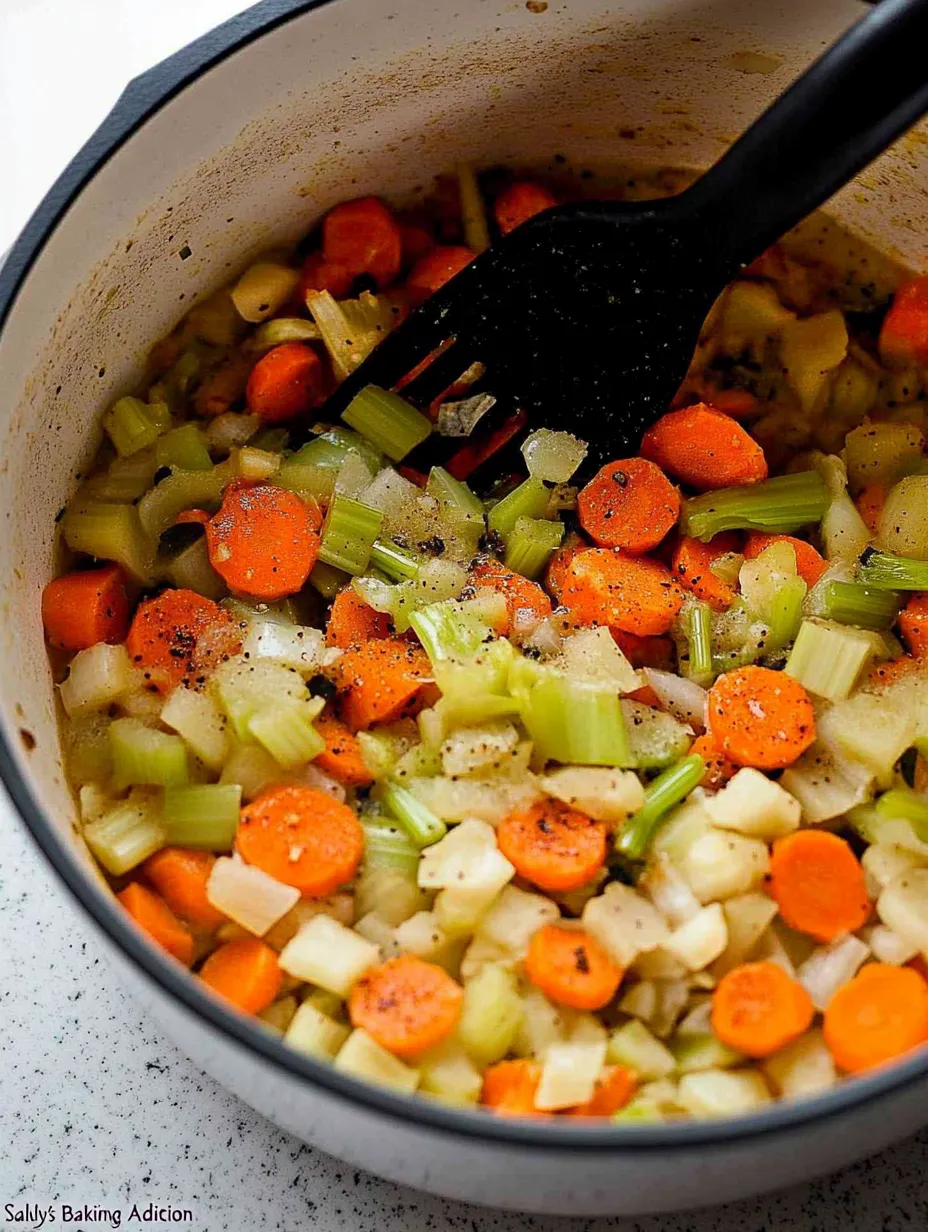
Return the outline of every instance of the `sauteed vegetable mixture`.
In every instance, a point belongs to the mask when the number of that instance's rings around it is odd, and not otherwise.
[[[135,924],[215,993],[299,1050],[373,1083],[507,1116],[609,1117],[625,1122],[736,1114],[816,1091],[900,1056],[928,1040],[928,311],[928,276],[904,280],[890,300],[827,263],[778,244],[730,286],[714,307],[675,405],[644,435],[638,455],[590,467],[585,444],[565,431],[533,430],[522,408],[498,403],[477,364],[426,406],[369,386],[336,423],[316,423],[327,395],[401,318],[473,258],[477,249],[556,200],[540,180],[479,180],[466,168],[418,210],[398,212],[374,197],[338,204],[299,250],[272,253],[195,307],[152,352],[147,380],[104,413],[105,442],[59,525],[67,568],[45,588],[41,606],[63,709],[62,738],[85,840]]]

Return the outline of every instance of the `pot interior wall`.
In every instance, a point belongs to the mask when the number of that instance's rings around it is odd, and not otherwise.
[[[0,708],[11,741],[52,817],[67,830],[74,809],[61,772],[51,683],[38,616],[38,595],[52,568],[54,519],[96,445],[95,422],[103,405],[137,377],[146,349],[200,293],[223,281],[254,251],[301,234],[335,201],[372,191],[407,197],[428,188],[432,175],[457,161],[533,163],[562,153],[576,169],[621,164],[698,167],[708,164],[788,81],[863,10],[852,0],[758,6],[754,0],[574,0],[568,5],[517,0],[476,0],[472,3],[329,0],[238,50],[178,93],[118,149],[71,206],[30,271],[0,338],[0,432],[3,438],[0,501],[6,532],[0,545],[3,617],[0,633]],[[924,264],[928,239],[923,193],[917,187],[928,169],[925,136],[911,135],[840,197],[836,212],[854,228],[912,265]]]

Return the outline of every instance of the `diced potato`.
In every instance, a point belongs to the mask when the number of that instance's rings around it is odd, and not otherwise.
[[[851,979],[870,954],[869,947],[855,935],[841,937],[827,945],[817,947],[812,953],[797,969],[797,978],[809,994],[816,1009],[823,1012],[837,990]]]
[[[630,969],[644,981],[684,980],[688,974],[687,967],[675,956],[662,947],[637,955]],[[702,910],[697,900],[694,899],[697,914]]]
[[[763,355],[768,339],[777,336],[786,324],[796,319],[796,314],[782,305],[774,289],[769,284],[744,281],[737,281],[731,285],[721,307],[720,332],[724,353],[734,356],[740,355],[746,348],[751,348],[756,354]]]
[[[714,796],[707,798],[705,807],[715,826],[769,841],[789,833],[798,828],[801,810],[799,802],[778,784],[756,769],[744,767]]]
[[[523,1020],[513,1044],[513,1051],[518,1056],[540,1059],[545,1055],[551,1045],[564,1039],[567,1033],[567,1011],[553,1004],[535,986],[528,986],[523,993]]]
[[[211,904],[231,919],[257,936],[262,936],[295,906],[300,897],[299,890],[278,881],[257,867],[246,864],[237,857],[219,857],[213,866],[206,887],[206,896]]]
[[[924,560],[928,558],[928,475],[915,475],[903,479],[894,485],[888,493],[879,519],[877,541],[879,546],[889,552]]]
[[[869,484],[891,485],[897,480],[908,464],[920,458],[924,449],[924,436],[916,426],[906,423],[879,422],[862,424],[849,432],[845,440],[845,455],[850,486],[855,492]]]
[[[361,976],[380,959],[380,952],[377,946],[325,915],[318,915],[300,927],[299,931],[280,954],[280,967],[287,973],[342,996],[346,995]]]
[[[678,869],[664,852],[658,852],[649,863],[645,873],[639,882],[639,889],[646,893],[658,910],[673,927],[678,927],[697,915],[700,910],[700,903]]]
[[[817,718],[817,729],[820,740],[833,747],[846,757],[866,767],[881,781],[888,783],[894,765],[914,739],[916,722],[914,712],[893,704],[893,698],[864,693],[859,693],[822,711]]]
[[[334,1067],[343,1073],[408,1094],[414,1093],[419,1085],[420,1075],[418,1069],[409,1067],[379,1045],[362,1029],[358,1028],[352,1032],[335,1057]]]
[[[417,798],[443,820],[450,822],[477,819],[497,825],[510,813],[528,808],[539,799],[541,794],[533,775],[525,774],[511,779],[501,775],[486,778],[475,776],[457,782],[448,777],[411,778],[406,785]]]
[[[394,937],[397,946],[401,952],[410,953],[427,960],[435,958],[447,945],[448,939],[440,927],[433,913],[428,911],[419,911],[396,927]]]
[[[499,850],[494,829],[485,822],[471,819],[463,821],[438,842],[424,849],[418,868],[418,885],[427,891],[452,888],[495,896],[514,877],[515,869]]]
[[[899,934],[882,924],[877,924],[860,930],[860,937],[869,947],[878,962],[896,966],[904,965],[917,956],[918,948]]]
[[[764,1062],[764,1070],[777,1092],[783,1097],[794,1098],[812,1095],[828,1089],[836,1084],[837,1076],[835,1064],[820,1030],[816,1028],[809,1031],[777,1052]]]
[[[452,1041],[427,1054],[419,1059],[420,1077],[419,1092],[433,1096],[442,1102],[455,1106],[466,1106],[475,1104],[479,1098],[482,1086],[482,1075],[461,1047]]]
[[[539,787],[547,794],[583,812],[597,820],[609,823],[621,823],[641,808],[644,800],[644,789],[635,772],[605,767],[564,766],[553,770],[538,780]]]
[[[510,953],[517,962],[525,957],[531,937],[546,924],[555,922],[559,917],[557,905],[546,896],[527,892],[511,885],[506,885],[479,926],[479,936],[493,942]]]
[[[474,728],[463,728],[451,733],[441,745],[441,760],[444,773],[450,776],[464,776],[492,772],[505,766],[520,742],[520,734],[512,723],[501,721]]]
[[[746,1069],[733,1071],[711,1069],[684,1075],[678,1085],[676,1098],[680,1107],[694,1116],[707,1117],[733,1116],[757,1110],[770,1102],[771,1096],[764,1078],[758,1071]]]
[[[877,912],[881,921],[922,952],[928,954],[928,868],[917,868],[902,872],[885,887],[877,901]]]
[[[598,1030],[589,1029],[589,1024],[584,1024],[585,1029],[581,1032],[572,1031],[569,1040],[550,1044],[544,1057],[541,1079],[535,1098],[535,1108],[544,1111],[552,1111],[587,1102],[592,1096],[598,1078],[605,1062],[607,1042],[605,1029],[597,1026]]]
[[[656,980],[654,985],[657,996],[656,1008],[648,1020],[650,1028],[660,1038],[666,1038],[673,1032],[679,1019],[690,999],[690,980]]]
[[[642,1021],[649,1022],[653,1019],[657,1012],[659,998],[657,981],[650,979],[642,979],[625,989],[619,1004],[619,1008],[622,1012]]]
[[[641,686],[642,682],[638,674],[621,651],[607,628],[599,627],[582,630],[565,639],[560,654],[553,665],[563,669],[571,678],[614,687],[617,692],[624,693],[633,692]]]
[[[777,904],[765,894],[755,891],[731,897],[723,905],[728,933],[728,946],[712,966],[712,973],[718,979],[737,966],[751,958],[753,950],[777,913]]]
[[[287,1030],[298,1009],[297,999],[292,995],[287,995],[279,999],[258,1015],[259,1020],[275,1033],[284,1034]]]
[[[300,277],[298,272],[273,262],[257,262],[248,268],[241,276],[231,292],[232,301],[238,313],[246,322],[258,323],[277,313],[296,288]]]
[[[721,904],[713,903],[702,908],[699,913],[676,929],[665,943],[665,948],[676,957],[691,971],[701,970],[718,957],[725,949],[728,941],[726,921]]]
[[[182,687],[176,687],[169,695],[163,706],[160,716],[161,722],[179,734],[194,754],[211,770],[220,770],[229,752],[229,741],[226,731],[226,722],[218,707],[211,697],[206,694]]]
[[[607,1062],[611,1064],[621,1064],[634,1071],[640,1080],[657,1079],[662,1078],[673,1072],[676,1063],[673,1055],[663,1043],[653,1036],[642,1022],[632,1019],[610,1034],[607,1047]]]
[[[369,912],[358,919],[353,926],[355,932],[366,940],[376,945],[385,958],[395,957],[400,952],[396,940],[395,929],[384,919],[375,912]]]
[[[683,871],[688,853],[693,844],[704,836],[713,832],[712,820],[705,807],[707,798],[703,791],[697,788],[686,800],[668,815],[652,843],[652,851],[655,856],[665,855],[677,869]]]
[[[286,1031],[285,1042],[299,1051],[320,1059],[330,1060],[335,1057],[350,1035],[351,1030],[348,1025],[335,1021],[308,1001],[304,1001],[297,1009]]]
[[[733,833],[714,830],[696,839],[685,856],[681,870],[700,902],[705,904],[743,894],[755,887],[767,873],[769,862],[767,845],[760,840]]]
[[[810,317],[786,322],[780,330],[780,355],[787,379],[795,392],[804,411],[808,413],[818,408],[827,391],[831,372],[841,364],[847,354],[848,336],[844,315],[838,309]]]
[[[105,708],[132,689],[134,682],[134,675],[125,645],[111,645],[101,642],[77,653],[70,662],[68,676],[59,687],[62,704],[69,717]]]
[[[621,967],[627,968],[637,955],[665,945],[670,935],[666,923],[652,905],[633,889],[618,882],[611,882],[602,893],[588,902],[582,914],[583,925],[604,947]]]

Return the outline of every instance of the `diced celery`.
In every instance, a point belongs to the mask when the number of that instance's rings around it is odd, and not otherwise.
[[[730,1070],[710,1069],[686,1074],[679,1083],[678,1094],[679,1106],[696,1117],[731,1116],[756,1110],[769,1103],[772,1098],[761,1074],[753,1070]]]
[[[490,237],[486,214],[486,206],[474,165],[470,163],[461,163],[457,169],[458,188],[461,212],[461,221],[465,244],[476,252],[484,252],[490,245]]]
[[[464,987],[464,998],[456,1034],[466,1051],[479,1064],[484,1066],[499,1060],[509,1052],[521,1027],[524,1012],[515,975],[500,965],[491,963],[484,966]]]
[[[670,1049],[679,1073],[684,1074],[712,1069],[726,1069],[736,1065],[744,1060],[743,1055],[725,1045],[714,1034],[697,1034],[691,1036],[679,1037],[671,1042]]]
[[[338,472],[334,469],[301,464],[294,460],[285,460],[274,475],[272,481],[274,485],[292,491],[302,499],[308,501],[313,500],[328,503],[333,493]]]
[[[260,483],[271,479],[280,468],[281,458],[279,453],[274,453],[250,444],[234,451],[229,460],[234,470],[234,477]]]
[[[124,396],[116,401],[103,417],[103,426],[120,456],[130,455],[152,445],[170,425],[170,412],[163,402],[150,406],[136,397]]]
[[[861,557],[860,582],[867,586],[883,590],[920,591],[928,589],[928,561],[917,560],[871,549],[867,549]]]
[[[159,463],[154,449],[146,449],[125,457],[117,456],[103,473],[93,476],[81,490],[81,496],[85,495],[94,501],[131,504],[138,500],[151,485]]]
[[[621,706],[630,748],[630,764],[642,771],[663,769],[676,762],[685,755],[692,741],[690,730],[671,715],[645,704],[622,698]]]
[[[832,701],[839,701],[847,698],[855,686],[862,671],[873,655],[872,641],[868,636],[848,626],[812,620],[803,620],[784,670],[802,684],[808,691]]]
[[[350,1027],[343,1023],[336,1022],[308,1002],[304,1002],[296,1012],[286,1032],[284,1039],[289,1046],[308,1055],[321,1059],[332,1060],[350,1035]]]
[[[275,318],[260,325],[245,345],[249,352],[263,353],[285,342],[300,341],[317,341],[321,337],[319,329],[314,323],[301,318]]]
[[[420,560],[415,554],[399,548],[393,544],[379,540],[374,543],[370,554],[369,563],[372,569],[378,570],[395,583],[416,578],[420,565]]]
[[[693,789],[700,784],[705,773],[705,764],[702,758],[695,754],[687,757],[663,772],[648,784],[645,790],[645,801],[641,810],[623,826],[615,841],[616,851],[631,859],[643,858],[654,836],[669,811],[686,798]]]
[[[380,531],[383,518],[382,513],[346,496],[336,495],[329,507],[322,533],[318,558],[322,563],[355,575],[363,573],[368,564],[374,543]]]
[[[293,464],[340,471],[349,452],[358,454],[365,463],[369,471],[376,474],[384,465],[383,453],[360,434],[337,425],[319,433],[297,451],[290,460]]]
[[[632,1019],[611,1033],[607,1046],[607,1061],[611,1064],[621,1064],[634,1071],[641,1080],[664,1078],[675,1070],[676,1062],[674,1054],[637,1019]]]
[[[433,663],[452,657],[466,658],[475,655],[492,637],[492,631],[469,604],[448,600],[431,604],[409,614],[409,622]]]
[[[218,852],[231,850],[239,820],[241,797],[241,786],[233,784],[202,784],[180,787],[169,787],[165,789],[163,809],[164,822],[169,842],[181,846],[199,848]]]
[[[342,415],[342,419],[394,461],[400,461],[431,434],[432,426],[429,420],[399,395],[370,385],[357,394]]]
[[[69,717],[88,712],[101,710],[129,692],[133,685],[132,667],[124,645],[111,645],[101,642],[79,652],[70,662],[68,676],[60,686],[61,701]]]
[[[237,857],[232,858],[220,857],[213,865],[206,887],[206,896],[209,902],[236,924],[257,936],[263,936],[290,912],[298,903],[300,895],[296,888],[286,885],[255,866],[246,864]]]
[[[267,787],[280,779],[280,766],[261,746],[254,744],[243,744],[233,749],[225,763],[220,778],[222,784],[237,784],[241,787],[243,798],[247,800],[253,799]]]
[[[154,579],[154,548],[143,532],[138,508],[130,505],[116,504],[90,504],[69,510],[62,523],[62,532],[66,543],[72,550],[122,565],[131,576],[143,586],[150,586]]]
[[[309,584],[325,598],[331,600],[350,580],[351,575],[321,561],[317,560],[309,576]]]
[[[907,820],[919,840],[928,843],[928,798],[912,790],[899,788],[885,792],[876,802],[877,813],[882,817],[891,818],[901,818]]]
[[[230,293],[233,304],[243,320],[253,323],[258,323],[275,314],[287,301],[298,285],[300,277],[298,272],[275,262],[261,261],[249,266],[239,278]]]
[[[148,726],[136,719],[122,718],[113,721],[109,729],[116,788],[119,792],[131,785],[182,786],[189,781],[187,753],[183,740],[179,736],[166,734]]]
[[[138,506],[138,516],[143,530],[155,540],[175,522],[180,513],[191,508],[202,508],[212,512],[219,508],[223,488],[234,476],[232,464],[224,463],[208,470],[178,471],[164,480],[143,497]]]
[[[529,477],[490,509],[488,516],[489,529],[505,539],[514,529],[519,518],[539,519],[543,517],[548,507],[550,492],[542,480]]]
[[[211,564],[205,535],[201,535],[196,541],[176,554],[167,566],[165,574],[176,587],[192,590],[208,599],[219,600],[227,594],[226,584]]]
[[[633,763],[620,700],[615,689],[575,680],[554,671],[544,674],[529,690],[522,707],[523,722],[534,743],[536,756],[541,760],[580,765],[626,767]]]
[[[296,702],[306,703],[306,688],[302,676],[280,664],[263,660],[252,662],[237,657],[221,664],[210,679],[210,689],[229,719],[235,736],[242,741],[252,738],[248,724],[252,715],[262,708]]]
[[[384,807],[398,820],[414,844],[420,848],[434,844],[444,837],[447,831],[446,825],[408,790],[395,784],[389,784],[384,788],[383,799]]]
[[[557,484],[566,484],[587,456],[587,446],[568,432],[548,430],[543,428],[530,434],[521,447],[530,475],[541,480]]]
[[[875,588],[854,582],[828,581],[823,588],[821,615],[836,622],[874,630],[888,629],[894,623],[901,604],[901,597],[897,592]]]
[[[313,759],[325,749],[325,741],[312,724],[325,702],[320,697],[309,701],[284,703],[274,702],[261,708],[248,719],[248,733],[266,749],[283,769],[292,769]]]
[[[466,484],[452,477],[447,471],[440,467],[433,467],[430,472],[426,489],[426,494],[438,500],[440,504],[446,507],[451,514],[462,520],[471,520],[483,524],[485,516],[483,503]]]
[[[658,1124],[664,1120],[664,1116],[659,1106],[645,1099],[636,1097],[611,1117],[612,1124]]]
[[[213,466],[201,429],[195,423],[188,423],[166,433],[157,440],[155,448],[155,455],[159,466],[168,466],[187,471],[208,470]]]
[[[463,1050],[452,1042],[430,1052],[419,1060],[421,1079],[418,1091],[453,1106],[467,1106],[475,1104],[479,1097],[482,1085],[482,1075]]]
[[[506,539],[506,549],[504,561],[506,567],[523,576],[532,579],[539,577],[544,570],[551,555],[560,546],[565,530],[563,523],[537,518],[519,517]]]
[[[258,1021],[270,1030],[275,1035],[282,1035],[286,1033],[298,1009],[298,1003],[295,996],[289,995],[277,1000],[258,1015]]]
[[[335,374],[339,381],[344,380],[360,364],[392,327],[397,309],[386,297],[364,292],[356,299],[337,302],[328,291],[307,291],[305,298],[307,307],[314,318],[330,356]]]
[[[681,517],[681,530],[706,542],[723,530],[746,529],[773,532],[790,532],[819,522],[825,514],[830,498],[825,482],[816,470],[778,476],[756,484],[729,488],[703,494],[684,502]]]
[[[696,601],[690,605],[686,613],[685,627],[687,636],[688,652],[683,668],[685,675],[700,684],[705,685],[711,682],[712,674],[711,610],[706,602]]]
[[[167,840],[154,802],[146,797],[133,795],[97,820],[83,826],[83,836],[93,854],[111,875],[119,876],[131,870],[165,845]]]

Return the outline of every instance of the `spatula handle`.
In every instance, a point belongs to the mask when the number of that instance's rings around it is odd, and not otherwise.
[[[705,224],[726,266],[750,261],[798,221],[820,205],[928,111],[928,0],[882,0],[804,73],[684,195]]]

